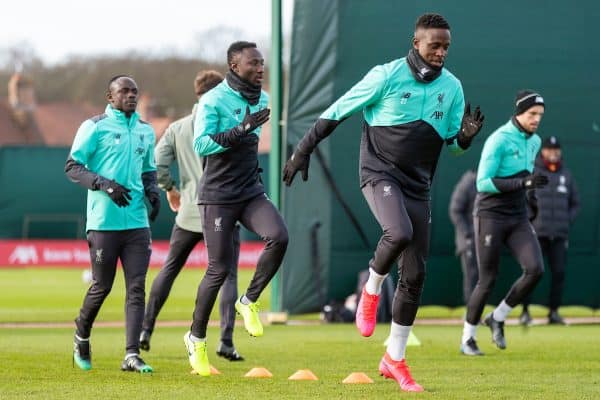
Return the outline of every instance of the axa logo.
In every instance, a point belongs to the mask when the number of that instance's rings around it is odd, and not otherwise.
[[[434,111],[430,116],[430,118],[437,120],[439,120],[443,119],[444,113],[443,111]]]
[[[214,230],[215,232],[219,232],[223,230],[222,225],[222,217],[216,217],[214,221]]]
[[[12,264],[21,264],[38,263],[38,257],[36,248],[32,245],[18,245],[10,255],[8,261]]]

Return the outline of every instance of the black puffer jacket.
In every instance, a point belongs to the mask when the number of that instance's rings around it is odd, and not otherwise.
[[[551,172],[545,165],[541,157],[537,157],[534,170],[547,176],[549,180],[549,184],[540,189],[535,190],[538,211],[533,223],[535,229],[538,237],[559,238],[568,238],[569,230],[570,226],[574,220],[580,208],[579,195],[574,180],[568,168],[561,166],[557,171]]]
[[[463,175],[455,187],[451,196],[449,208],[449,216],[455,228],[455,234],[456,256],[469,249],[473,239],[473,210],[475,198],[477,193],[476,186],[476,174],[474,170],[468,170]]]

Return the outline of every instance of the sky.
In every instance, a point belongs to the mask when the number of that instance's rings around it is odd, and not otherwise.
[[[59,63],[74,55],[124,54],[132,49],[149,54],[186,54],[203,51],[203,47],[207,48],[207,55],[219,42],[218,28],[223,27],[225,31],[241,34],[240,39],[258,42],[263,45],[270,45],[271,23],[271,0],[197,0],[193,1],[173,0],[162,1],[154,0],[103,0],[99,1],[79,0],[2,0],[0,20],[0,50],[5,50],[25,43],[47,64]],[[284,30],[288,30],[294,0],[282,0]],[[205,32],[214,32],[210,36]]]

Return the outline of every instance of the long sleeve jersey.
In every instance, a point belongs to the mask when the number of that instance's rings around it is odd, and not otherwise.
[[[465,105],[461,83],[454,75],[444,68],[438,78],[428,83],[419,82],[413,76],[405,57],[386,64],[374,67],[354,86],[327,109],[323,113],[298,145],[298,150],[305,153],[311,153],[316,145],[327,136],[345,119],[357,111],[362,110],[364,119],[360,152],[360,181],[361,187],[370,182],[386,179],[396,180],[406,195],[418,199],[428,199],[430,187],[442,146],[445,142],[454,153],[463,153],[457,142],[457,135],[460,128]]]
[[[250,105],[239,92],[230,87],[226,79],[199,99],[197,112],[194,122],[194,149],[198,155],[204,157],[204,171],[198,189],[198,204],[225,204],[241,202],[261,194],[265,191],[260,175],[261,170],[258,161],[258,143],[261,130],[260,126],[246,136],[238,145],[228,147],[219,143],[218,134],[229,131],[243,121],[248,105],[251,113],[267,108],[269,99],[266,92],[262,91],[259,101],[256,105]]]
[[[86,230],[122,230],[149,227],[146,205],[144,203],[145,187],[142,175],[151,173],[155,175],[154,151],[155,133],[151,125],[139,119],[139,113],[133,113],[128,119],[122,111],[113,109],[111,105],[107,105],[105,113],[84,121],[77,131],[66,167],[67,176],[73,181],[80,184],[88,189]],[[98,177],[111,179],[131,190],[129,194],[132,199],[127,207],[118,207],[103,190],[98,187]]]
[[[475,214],[482,216],[512,216],[523,217],[527,215],[527,201],[525,188],[519,183],[525,177],[533,172],[535,159],[541,145],[541,139],[536,133],[529,134],[520,129],[514,117],[492,133],[486,140],[482,151],[477,174],[477,186],[478,194],[476,199]]]
[[[198,185],[203,171],[202,158],[197,155],[193,148],[193,124],[197,106],[195,106],[191,114],[171,123],[157,144],[155,151],[155,157],[158,179],[158,186],[164,190],[170,190],[175,184],[170,168],[175,161],[178,167],[179,184],[178,185],[181,196],[181,203],[176,218],[176,224],[183,229],[193,232],[202,232],[201,218],[196,199]]]

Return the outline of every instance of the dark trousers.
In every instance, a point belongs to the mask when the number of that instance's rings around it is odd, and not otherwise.
[[[463,291],[464,303],[467,304],[476,285],[479,277],[475,246],[474,243],[470,243],[460,254],[461,265],[463,280]]]
[[[85,296],[79,315],[76,320],[77,334],[84,338],[90,337],[92,326],[105,299],[111,291],[116,273],[117,261],[121,259],[125,280],[126,291],[125,306],[126,340],[126,353],[139,353],[139,340],[144,312],[145,290],[145,281],[151,253],[150,229],[146,228],[120,231],[88,231],[87,238],[91,258],[92,274],[92,282]]]
[[[540,237],[538,238],[542,252],[547,261],[550,268],[551,274],[549,305],[550,310],[556,310],[561,306],[565,277],[565,270],[567,255],[568,241],[564,238],[556,238]],[[523,306],[526,307],[531,303],[531,296],[528,296],[523,302]]]
[[[399,324],[408,326],[413,324],[420,301],[425,275],[425,265],[429,250],[429,237],[431,217],[429,200],[417,200],[404,196],[398,184],[390,181],[381,181],[365,185],[362,191],[373,214],[383,230],[383,234],[378,243],[373,256],[369,263],[369,267],[379,274],[385,274],[389,273],[393,264],[398,261],[399,278],[394,297],[392,313],[392,320]]]
[[[154,330],[156,318],[168,297],[174,282],[195,246],[204,238],[203,233],[188,231],[174,224],[170,238],[169,251],[164,265],[157,275],[152,284],[147,304],[143,325],[143,329],[151,332]],[[232,263],[228,269],[228,274],[221,289],[220,306],[221,340],[228,344],[232,343],[235,314],[234,304],[237,298],[237,267],[239,256],[240,245],[239,226],[235,225],[233,237],[233,252]]]
[[[479,280],[468,302],[466,319],[469,324],[475,325],[479,323],[486,302],[494,286],[499,269],[501,249],[503,244],[509,248],[517,261],[521,266],[523,273],[512,286],[504,300],[510,307],[514,307],[523,301],[525,297],[529,295],[541,278],[543,273],[543,261],[540,247],[533,227],[526,218],[511,218],[498,219],[480,216],[474,218],[474,226],[477,258],[479,269]]]
[[[251,231],[259,235],[266,244],[259,257],[254,275],[245,294],[250,301],[255,302],[280,267],[288,244],[288,234],[286,226],[280,214],[264,193],[249,200],[240,203],[211,205],[202,205],[200,208],[203,219],[203,229],[208,255],[208,268],[198,288],[191,331],[194,336],[202,338],[206,337],[206,328],[217,294],[227,275],[229,268],[233,261],[234,232],[237,221]]]

